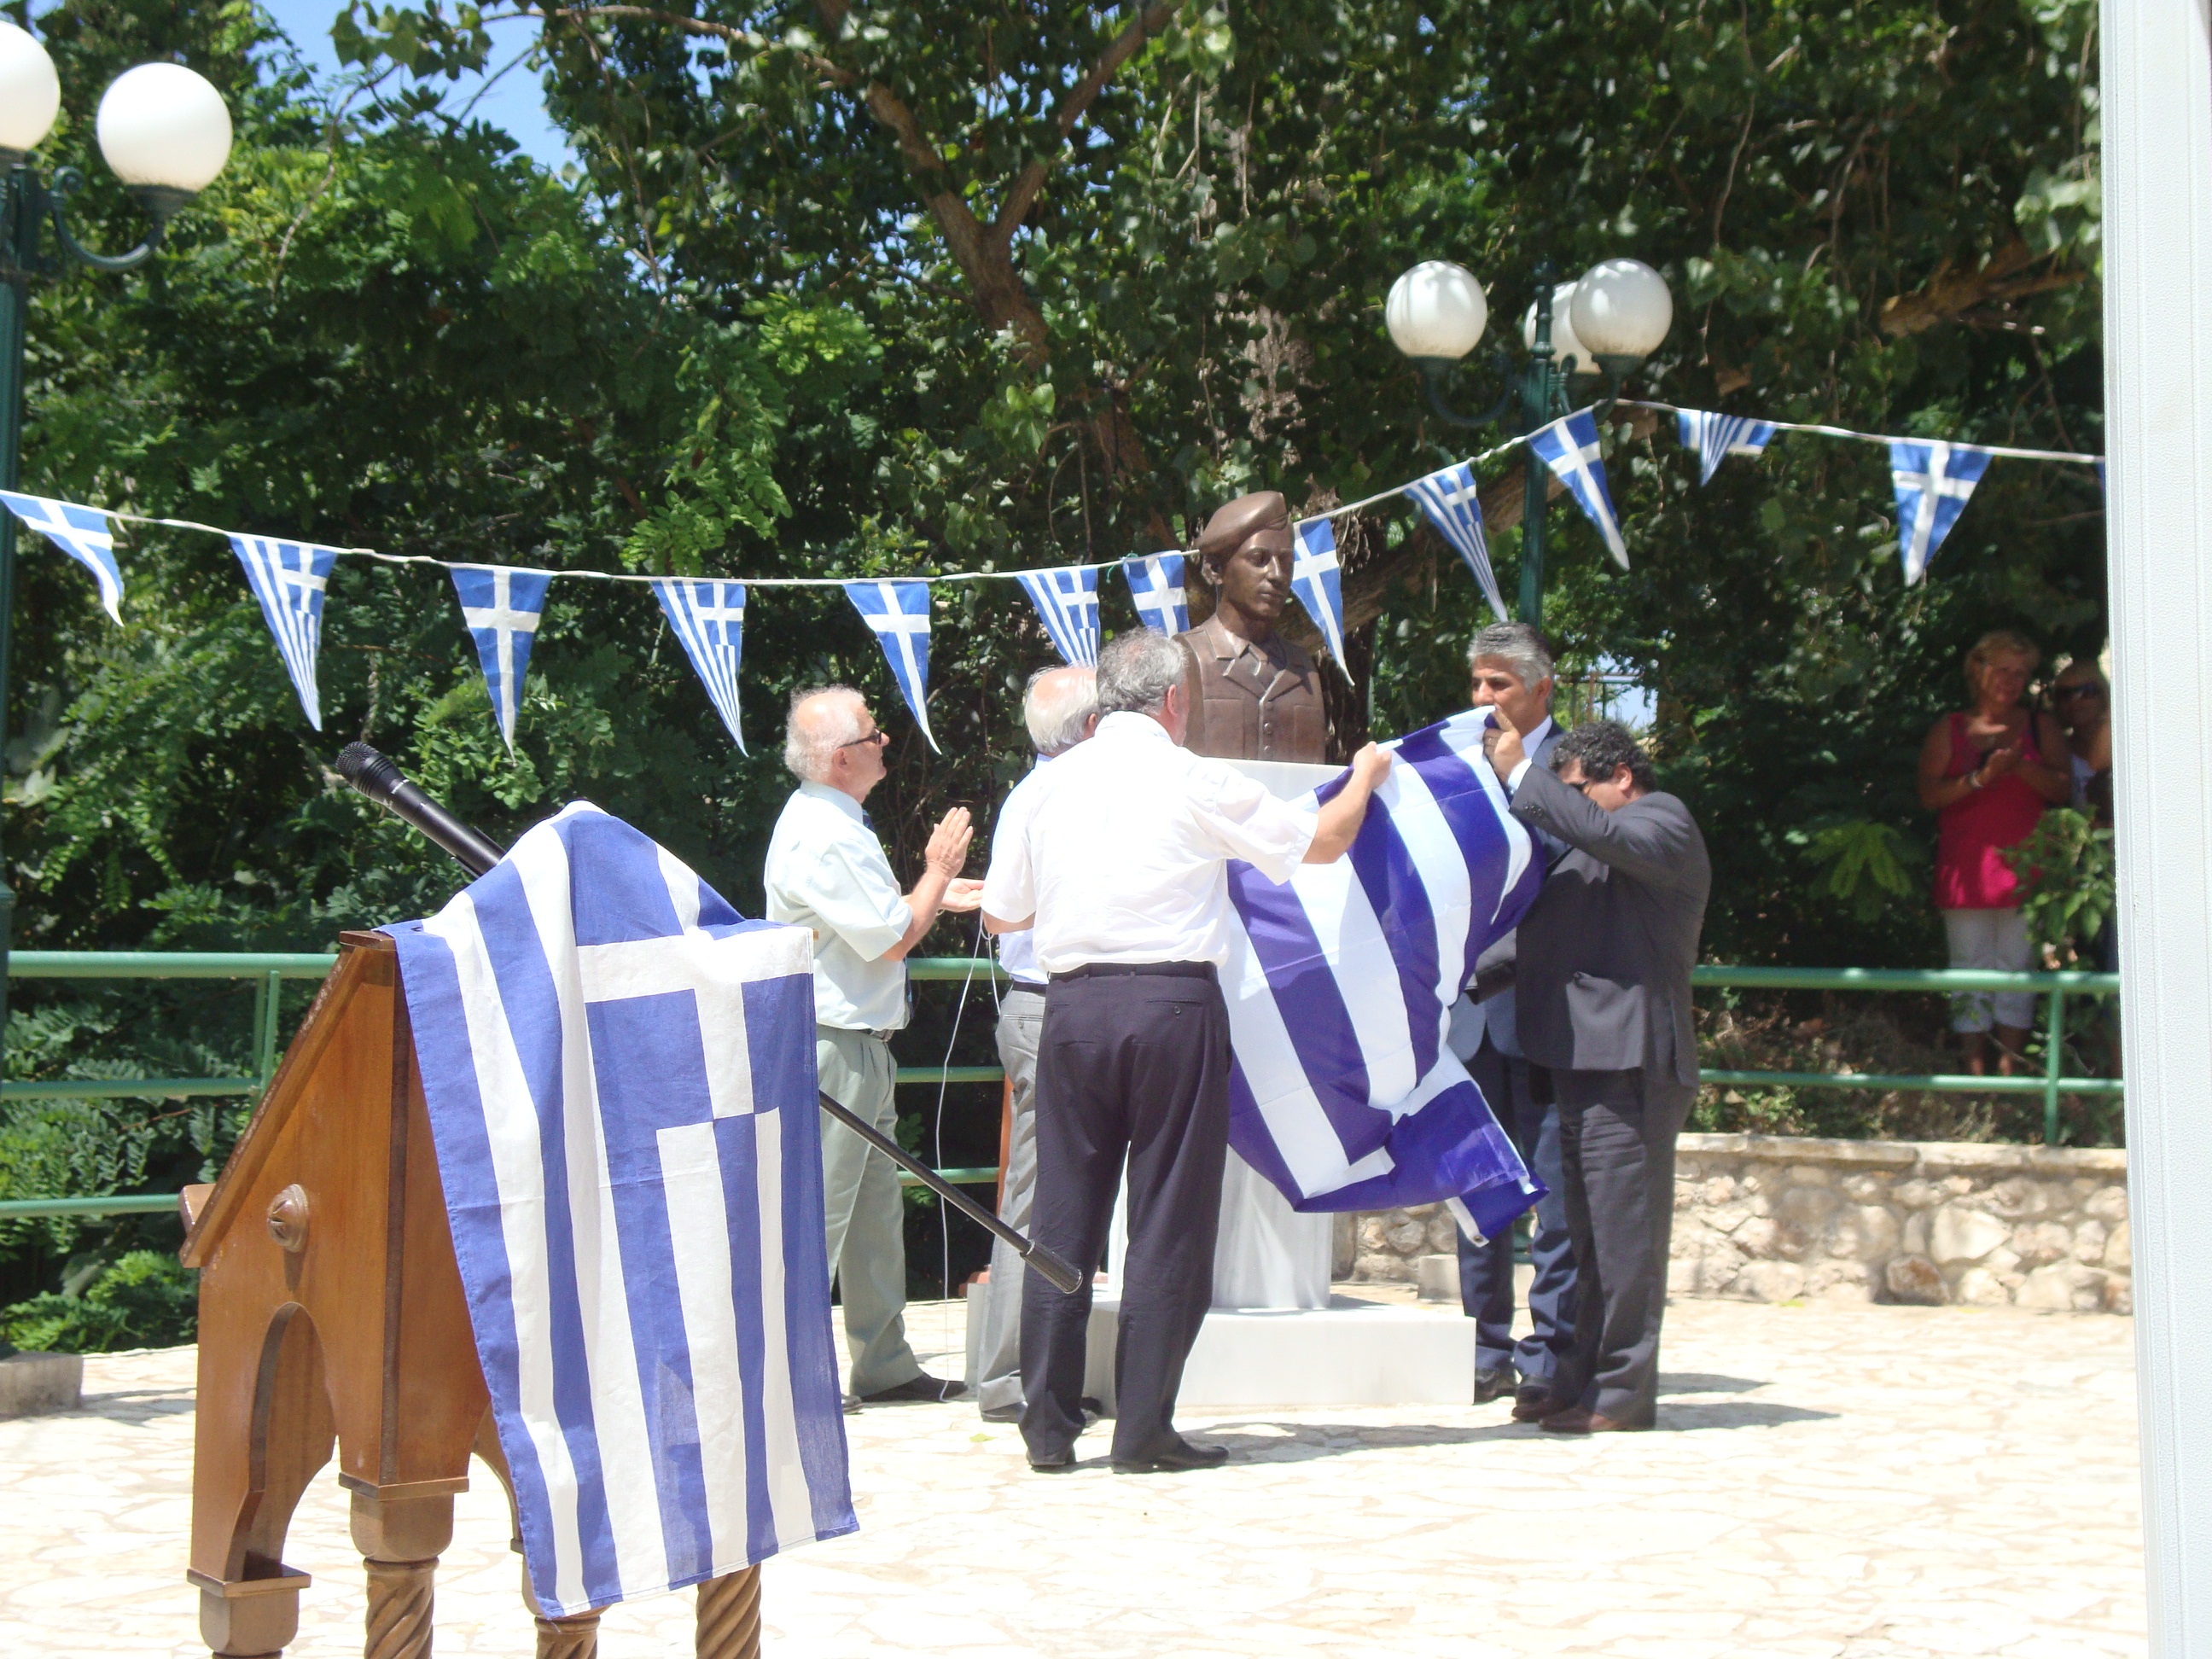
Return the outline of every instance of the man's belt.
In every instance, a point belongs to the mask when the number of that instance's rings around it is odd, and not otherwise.
[[[1151,963],[1089,963],[1050,975],[1050,982],[1056,984],[1075,980],[1123,976],[1167,976],[1216,980],[1217,967],[1211,963],[1178,961]]]

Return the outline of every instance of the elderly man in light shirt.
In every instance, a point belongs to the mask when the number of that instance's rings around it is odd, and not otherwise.
[[[1202,1468],[1224,1462],[1227,1451],[1184,1441],[1171,1421],[1183,1366],[1209,1304],[1228,1127],[1229,1023],[1216,973],[1228,954],[1226,861],[1240,858],[1279,884],[1303,862],[1333,862],[1349,848],[1390,759],[1370,745],[1360,750],[1340,791],[1316,812],[1279,800],[1244,773],[1181,747],[1188,719],[1183,649],[1165,635],[1142,630],[1115,639],[1098,660],[1097,733],[1045,770],[1022,832],[996,842],[983,896],[986,926],[996,933],[1030,929],[1048,982],[1036,1082],[1037,1164],[1032,1236],[1073,1263],[1099,1261],[1125,1158],[1129,1172],[1128,1242],[1119,1318],[1113,1466],[1125,1474]],[[1064,1296],[1037,1275],[1027,1275],[1022,1310],[1023,1432],[1032,1468],[1050,1473],[1074,1466],[1073,1443],[1085,1424],[1081,1404],[1090,1287]]]
[[[1012,1227],[1028,1228],[1036,1167],[1034,1105],[1038,1051],[1046,1003],[1047,978],[1036,961],[1031,929],[999,935],[999,959],[1012,981],[1000,1005],[996,1044],[1010,1085],[1011,1115],[997,1213]],[[1086,665],[1040,669],[1028,681],[1024,701],[1024,726],[1037,755],[1036,766],[1013,788],[1000,808],[994,830],[994,848],[1023,835],[1050,763],[1090,737],[1098,722],[1095,672]],[[985,1419],[1018,1421],[1025,1405],[1020,1370],[1019,1319],[1024,1272],[1020,1257],[1003,1240],[994,1243],[988,1280],[973,1306],[978,1324],[975,1379],[978,1409]]]
[[[895,1069],[888,1038],[908,1021],[905,957],[921,941],[941,910],[974,910],[980,884],[958,878],[972,837],[967,810],[956,807],[938,823],[927,845],[925,870],[911,890],[902,895],[861,803],[885,775],[884,733],[859,692],[841,685],[801,691],[792,702],[783,758],[800,781],[772,832],[764,874],[768,918],[809,927],[813,932],[817,1060],[822,1090],[886,1135],[896,1137]],[[822,1129],[827,1255],[841,1295],[851,1361],[848,1401],[945,1401],[965,1392],[964,1384],[924,1374],[903,1333],[906,1278],[902,1200],[895,1165],[843,1126],[828,1121]]]

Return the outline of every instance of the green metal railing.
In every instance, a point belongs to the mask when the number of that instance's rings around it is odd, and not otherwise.
[[[1712,1085],[2042,1094],[2045,1145],[2057,1144],[2060,1097],[2068,1094],[2113,1096],[2124,1092],[2121,1079],[2066,1076],[2063,1070],[2065,1000],[2071,995],[2116,995],[2118,975],[2090,972],[2018,973],[1967,969],[1814,969],[1700,966],[1692,972],[1695,987],[1900,993],[2030,992],[2045,999],[2046,1063],[2040,1077],[1703,1070],[1702,1080]],[[0,1084],[0,1099],[191,1097],[257,1094],[274,1074],[279,1051],[281,985],[284,980],[321,980],[337,960],[325,953],[14,952],[8,960],[10,978],[246,980],[255,981],[254,1046],[258,1078],[96,1079]],[[176,1194],[137,1194],[111,1197],[0,1200],[0,1218],[152,1212],[174,1208]],[[934,957],[909,960],[909,978],[915,981],[990,983],[1008,976],[989,958]],[[908,1086],[998,1082],[1005,1074],[998,1066],[899,1066],[896,1082]],[[994,1167],[941,1170],[944,1178],[963,1184],[990,1183],[1000,1173]]]

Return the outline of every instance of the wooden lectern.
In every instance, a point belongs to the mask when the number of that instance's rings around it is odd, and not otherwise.
[[[453,1250],[394,946],[383,934],[346,933],[340,957],[216,1183],[185,1192],[184,1263],[202,1270],[190,1581],[200,1589],[202,1636],[221,1659],[276,1659],[297,1632],[299,1595],[310,1578],[282,1561],[289,1522],[304,1490],[336,1449],[368,1579],[368,1659],[420,1659],[432,1651],[432,1576],[452,1533],[453,1495],[466,1489],[471,1454],[483,1457],[514,1497],[494,1428]],[[699,1586],[696,1651],[701,1659],[757,1659],[758,1567]],[[539,1613],[525,1574],[522,1596],[537,1620],[538,1659],[592,1659],[599,1613],[550,1620]]]

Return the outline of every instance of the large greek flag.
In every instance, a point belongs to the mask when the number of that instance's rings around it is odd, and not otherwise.
[[[530,830],[500,864],[429,920],[393,927],[453,1240],[501,1446],[513,1474],[530,1583],[546,1614],[557,1617],[720,1577],[793,1546],[855,1530],[830,1316],[814,1059],[811,934],[803,929],[744,921],[694,873],[636,830],[584,802]]]
[[[1241,862],[1230,866],[1230,892],[1239,922],[1221,981],[1230,1008],[1233,1054],[1231,1136],[1233,1147],[1303,1212],[1344,1211],[1451,1200],[1472,1231],[1495,1237],[1540,1191],[1462,1065],[1443,1042],[1450,1012],[1483,950],[1513,927],[1536,895],[1543,869],[1480,749],[1485,711],[1472,710],[1387,744],[1396,757],[1348,856],[1332,864],[1304,866],[1281,887]]]

